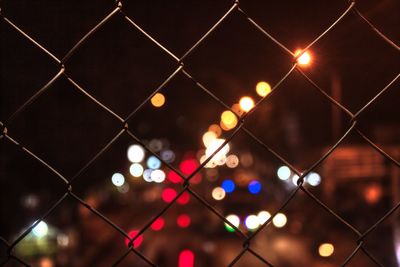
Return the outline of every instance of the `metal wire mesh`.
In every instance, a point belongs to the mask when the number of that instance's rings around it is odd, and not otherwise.
[[[247,253],[254,255],[262,263],[269,266],[274,266],[271,262],[252,248],[252,240],[271,223],[273,217],[286,207],[300,191],[304,192],[309,198],[357,236],[355,240],[357,246],[347,258],[343,259],[342,266],[347,265],[358,252],[365,254],[375,265],[383,266],[365,247],[365,239],[370,234],[399,208],[400,202],[395,205],[365,232],[360,231],[335,212],[308,189],[304,185],[305,177],[314,170],[332,153],[337,149],[350,133],[356,133],[385,158],[398,167],[400,163],[367,137],[358,127],[358,119],[367,109],[372,108],[385,92],[392,89],[399,78],[399,73],[387,84],[369,101],[364,106],[354,113],[330,96],[315,82],[311,79],[297,63],[297,59],[301,54],[296,55],[288,48],[259,24],[242,9],[240,2],[235,0],[226,12],[202,37],[181,56],[175,54],[156,40],[154,36],[142,29],[124,10],[124,5],[123,1],[117,1],[114,8],[76,43],[62,58],[58,58],[48,49],[40,44],[40,40],[36,40],[7,17],[7,10],[1,10],[1,17],[6,26],[16,31],[20,37],[26,40],[57,64],[57,73],[41,88],[37,91],[9,117],[0,123],[1,129],[0,142],[9,142],[14,145],[16,149],[21,149],[26,155],[45,167],[64,185],[64,194],[39,218],[13,241],[9,242],[4,238],[0,239],[7,248],[7,256],[0,265],[4,265],[11,260],[18,261],[21,265],[30,266],[24,260],[16,256],[13,251],[17,244],[27,236],[37,225],[41,221],[57,210],[66,199],[74,200],[113,228],[123,237],[129,239],[128,248],[121,252],[120,256],[114,260],[113,267],[119,264],[132,252],[150,266],[157,266],[153,262],[133,246],[135,240],[142,234],[161,216],[176,203],[180,196],[186,192],[195,198],[203,207],[218,216],[220,220],[231,226],[242,239],[243,248],[232,260],[229,266],[233,266]],[[132,28],[154,44],[174,61],[176,66],[173,72],[144,100],[127,116],[121,116],[94,97],[89,91],[75,81],[73,76],[68,73],[68,62],[87,40],[91,38],[94,33],[116,16],[120,17],[127,21]],[[128,123],[129,119],[139,112],[150,99],[168,85],[177,74],[183,74],[188,78],[211,99],[224,108],[232,111],[237,117],[239,123],[221,146],[211,155],[190,175],[185,175],[179,170],[164,160],[137,136]],[[299,176],[296,187],[287,198],[265,223],[255,231],[250,233],[245,233],[229,221],[211,204],[203,197],[192,189],[191,180],[225,145],[232,141],[239,132],[244,133]],[[140,229],[136,236],[132,237],[122,228],[82,199],[74,191],[74,187],[86,170],[92,166],[123,135],[127,135],[144,148],[181,177],[183,181],[181,189],[171,202],[166,205]],[[187,68],[185,60],[188,56],[194,53],[200,44],[207,42],[207,38],[219,28],[227,18],[234,16],[242,16],[258,31],[267,39],[273,42],[276,46],[293,59],[292,65],[287,66],[288,71],[273,87],[271,93],[258,101],[250,111],[240,116],[233,111],[230,106],[203,85]],[[120,125],[119,132],[103,147],[77,172],[71,176],[63,175],[29,148],[25,146],[9,134],[10,125],[21,114],[29,111],[31,104],[38,100],[44,92],[53,90],[53,84],[62,77],[65,77],[71,85],[85,97],[97,105],[112,116]],[[281,155],[276,152],[267,144],[261,140],[246,127],[246,119],[251,116],[257,110],[261,104],[279,90],[282,83],[295,72],[300,73],[309,84],[332,104],[336,106],[347,115],[349,125],[344,133],[325,154],[304,171],[300,171]],[[302,50],[306,51],[318,45],[319,41],[329,33],[335,31],[335,27],[347,16],[352,12],[361,18],[370,29],[393,49],[399,52],[400,47],[388,38],[358,10],[356,1],[350,1],[347,7],[336,20]]]

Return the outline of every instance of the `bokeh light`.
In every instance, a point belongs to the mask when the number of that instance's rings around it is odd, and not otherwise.
[[[150,156],[147,160],[147,167],[154,170],[160,168],[161,166],[161,162],[158,158],[154,156]]]
[[[311,54],[307,51],[304,52],[300,49],[299,49],[295,51],[295,56],[301,55],[297,58],[297,63],[302,66],[306,66],[310,64],[311,62]]]
[[[260,82],[258,82],[256,86],[256,91],[259,96],[264,97],[268,95],[271,91],[271,87],[268,82],[262,81]]]
[[[151,104],[156,107],[160,107],[164,105],[165,103],[165,96],[161,93],[156,93],[151,99]]]
[[[246,217],[245,222],[245,226],[250,230],[254,230],[259,227],[259,218],[255,215],[250,215]]]
[[[240,219],[237,215],[231,214],[227,216],[226,219],[228,221],[233,225],[238,228],[240,224]],[[230,224],[224,223],[226,230],[228,230],[229,232],[233,232],[236,230],[229,225]]]
[[[213,124],[209,126],[208,131],[211,131],[215,133],[217,137],[221,135],[222,131],[219,125],[215,124]]]
[[[45,236],[48,232],[48,226],[46,222],[42,221],[40,221],[32,230],[33,235],[37,237],[37,238],[41,238]]]
[[[124,176],[120,173],[114,173],[111,178],[112,183],[116,186],[118,187],[122,186],[125,182],[125,180]]]
[[[271,214],[267,211],[260,211],[257,215],[259,224],[261,225],[265,223],[271,216]]]
[[[165,221],[162,217],[158,217],[151,225],[151,229],[155,231],[159,231],[163,229],[165,225]]]
[[[150,176],[151,180],[157,183],[161,183],[165,181],[166,176],[165,172],[162,170],[158,169],[153,171],[152,172]]]
[[[192,174],[197,168],[199,165],[199,163],[194,159],[189,159],[182,161],[180,165],[180,170],[181,170],[183,174],[188,175]]]
[[[143,175],[143,179],[147,182],[152,182],[151,175],[151,173],[154,171],[150,169],[146,169],[145,171],[144,169]]]
[[[217,135],[216,133],[212,131],[207,131],[209,132],[204,133],[202,137],[202,140],[205,147],[207,147],[211,144],[213,140],[217,139]]]
[[[162,192],[162,198],[166,203],[170,203],[177,195],[177,192],[172,188],[165,188]]]
[[[278,168],[277,174],[279,179],[282,180],[286,180],[290,178],[292,174],[292,173],[289,167],[285,166],[282,166]]]
[[[318,251],[320,256],[323,257],[327,257],[331,256],[334,252],[334,246],[330,243],[324,243],[320,245]]]
[[[182,214],[177,217],[177,225],[181,228],[187,228],[191,223],[191,219],[189,215],[185,214]]]
[[[221,186],[227,194],[228,193],[232,193],[235,189],[235,184],[233,180],[227,179],[223,181]]]
[[[239,163],[239,159],[236,155],[233,154],[229,155],[226,159],[226,163],[227,167],[231,168],[235,168],[237,167]]]
[[[172,163],[175,159],[175,153],[171,150],[165,150],[161,151],[160,155],[162,159],[163,160],[168,163]]]
[[[186,191],[184,192],[183,192],[177,200],[177,203],[182,205],[186,205],[190,200],[190,194]]]
[[[138,163],[135,163],[131,164],[131,165],[129,169],[130,174],[134,177],[138,177],[142,176],[144,170],[142,165]]]
[[[206,158],[210,157],[214,152],[218,150],[220,146],[222,146],[225,141],[225,139],[214,139],[206,150]],[[229,144],[227,143],[212,157],[212,161],[216,161],[221,158],[227,156],[225,155],[229,152],[230,148]]]
[[[212,195],[213,199],[218,200],[218,201],[224,199],[226,194],[225,190],[221,187],[215,187],[212,191]]]
[[[276,226],[277,228],[281,228],[286,225],[287,221],[287,218],[285,214],[281,213],[277,213],[274,217],[272,221],[275,227]]]
[[[138,236],[133,242],[133,246],[134,248],[138,248],[141,244],[143,241],[143,235]],[[138,235],[139,231],[140,230],[133,230],[129,232],[128,235],[131,239],[135,238]],[[129,245],[130,239],[126,238],[125,239],[125,244],[128,248]]]
[[[179,183],[183,181],[182,177],[181,177],[174,171],[169,171],[167,177],[169,181],[176,184]]]
[[[237,118],[233,112],[229,110],[225,110],[221,115],[221,123],[227,131],[228,130],[232,129],[237,125],[238,121]]]
[[[138,145],[132,145],[128,148],[127,155],[128,159],[133,163],[137,163],[142,161],[145,155],[145,152],[142,146]]]
[[[251,194],[256,194],[260,193],[260,192],[262,188],[262,186],[260,182],[256,180],[251,181],[248,185],[248,189]]]
[[[240,107],[243,111],[247,112],[251,110],[254,106],[254,100],[251,98],[247,96],[243,97],[242,97],[239,102]]]
[[[321,182],[321,178],[319,174],[314,172],[310,172],[306,177],[306,179],[307,183],[311,185],[312,186],[318,186]]]
[[[178,263],[178,267],[194,267],[194,260],[195,258],[194,254],[191,250],[185,249],[186,250],[182,250],[179,254]]]

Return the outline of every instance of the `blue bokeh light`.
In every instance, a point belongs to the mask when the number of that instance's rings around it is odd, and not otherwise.
[[[255,180],[251,181],[248,185],[248,189],[251,194],[256,194],[260,193],[262,186],[260,182]]]
[[[154,156],[150,156],[147,161],[147,164],[148,168],[155,170],[153,169],[159,169],[161,166],[161,162],[158,158]]]
[[[235,184],[232,180],[228,179],[222,182],[222,186],[221,186],[225,191],[226,193],[230,193],[234,191],[235,189]]]

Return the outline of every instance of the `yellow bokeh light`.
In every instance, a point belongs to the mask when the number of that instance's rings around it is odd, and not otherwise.
[[[240,107],[243,111],[247,112],[251,110],[254,106],[254,102],[252,98],[247,96],[243,97],[242,97],[239,102]]]
[[[318,251],[319,251],[319,255],[323,257],[328,257],[332,255],[334,251],[334,246],[332,244],[328,243],[324,243],[320,245]]]
[[[217,187],[212,190],[212,195],[213,199],[218,200],[220,200],[224,199],[226,194],[224,189],[220,187]]]
[[[224,111],[221,115],[221,121],[226,125],[230,125],[234,123],[236,119],[236,117],[234,113],[228,110]]]
[[[306,66],[310,64],[311,62],[311,54],[307,51],[304,52],[300,49],[299,49],[295,51],[295,56],[301,55],[297,58],[297,63],[302,66]]]
[[[156,93],[151,99],[151,101],[152,105],[156,107],[160,107],[164,105],[165,103],[165,99],[164,95],[160,93]]]
[[[271,91],[271,87],[268,82],[260,81],[262,82],[258,82],[256,86],[256,91],[259,96],[264,97],[268,95]]]

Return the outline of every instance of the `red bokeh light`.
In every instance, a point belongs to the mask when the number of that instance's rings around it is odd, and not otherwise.
[[[180,168],[183,174],[184,173],[185,175],[189,175],[191,174],[196,170],[199,165],[197,161],[194,159],[188,159],[183,161],[182,161],[180,165]]]
[[[178,226],[182,228],[185,228],[189,226],[191,222],[191,219],[189,215],[185,214],[182,214],[178,216],[177,221]]]
[[[169,203],[175,198],[177,194],[175,190],[171,188],[165,188],[162,193],[162,198],[165,202]]]
[[[163,229],[165,224],[165,220],[161,217],[157,218],[151,225],[151,229],[155,231],[159,231]]]
[[[186,192],[183,192],[181,196],[177,199],[177,203],[183,205],[184,205],[188,203],[190,199],[190,195],[189,193],[185,191]]]
[[[143,235],[140,235],[139,237],[135,239],[133,243],[133,247],[136,248],[140,246],[140,245],[143,241]],[[130,238],[132,238],[136,237],[139,232],[139,230],[133,230],[128,233],[128,234]],[[130,240],[131,239],[125,238],[125,239],[125,244],[128,248]]]
[[[193,267],[194,265],[194,254],[191,250],[185,249],[186,250],[182,250],[179,254],[178,267]]]
[[[176,183],[181,183],[183,180],[176,172],[172,171],[170,171],[167,176],[168,180],[172,182],[173,183],[178,184]]]

